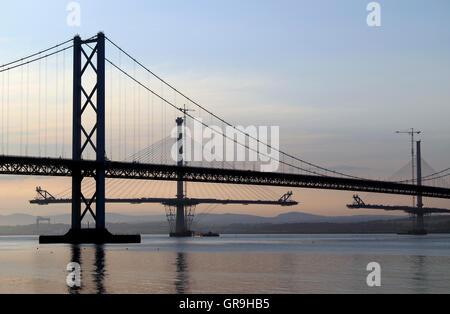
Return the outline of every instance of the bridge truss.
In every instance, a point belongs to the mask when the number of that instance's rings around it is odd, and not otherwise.
[[[100,164],[96,161],[42,158],[0,156],[0,174],[9,175],[44,176],[71,177],[74,169],[81,169],[82,176],[95,178],[98,166],[104,167],[106,178],[123,179],[177,181],[181,177],[182,181],[193,182],[272,186],[293,187],[315,189],[323,189],[379,193],[414,196],[420,194],[424,197],[450,199],[450,189],[438,187],[424,186],[383,181],[366,180],[308,175],[264,172],[182,166],[177,166],[153,164],[146,164],[106,161]]]
[[[110,161],[106,158],[105,139],[105,61],[136,86],[146,91],[147,95],[160,101],[162,107],[169,107],[184,114],[184,121],[187,117],[194,121],[200,121],[185,109],[177,107],[176,96],[181,96],[184,102],[197,107],[200,119],[202,112],[224,126],[231,127],[243,136],[248,142],[252,141],[268,149],[275,148],[246,133],[208,110],[170,85],[139,62],[101,33],[84,41],[78,36],[71,40],[27,57],[0,66],[0,73],[8,72],[7,80],[8,92],[7,102],[9,103],[9,71],[29,64],[38,62],[53,55],[57,55],[73,47],[73,83],[72,159],[50,157],[45,153],[46,158],[38,157],[15,156],[9,153],[9,124],[6,128],[6,155],[0,156],[0,175],[54,176],[72,178],[72,234],[68,237],[56,240],[64,241],[75,238],[77,242],[91,242],[93,237],[99,242],[139,240],[138,238],[111,238],[105,227],[105,178],[144,180],[177,181],[177,200],[168,205],[177,207],[177,226],[182,227],[183,206],[190,206],[184,194],[183,189],[183,182],[291,187],[391,194],[417,196],[419,200],[423,197],[450,199],[450,189],[446,188],[409,184],[402,182],[378,181],[361,178],[322,167],[277,149],[282,157],[277,160],[283,168],[291,169],[294,173],[261,172],[209,167],[194,167],[185,165],[182,158],[183,150],[181,133],[183,118],[177,118],[179,133],[179,156],[177,165],[157,164],[153,161],[143,162]],[[161,84],[161,94],[156,92],[147,84],[121,67],[120,58],[122,54],[131,60],[134,66],[140,68],[150,77],[154,77],[157,85]],[[91,213],[96,221],[96,228],[99,233],[81,232],[81,222],[87,213]],[[105,39],[120,51],[118,65],[105,57]],[[95,178],[95,191],[90,195],[83,195],[82,183],[85,178]],[[233,138],[226,139],[242,146],[247,153],[255,153],[261,157],[272,158],[244,143],[240,143]],[[447,169],[423,178],[429,181],[449,176]],[[174,101],[170,101],[164,95],[165,86],[174,94]],[[127,106],[119,100],[120,110],[118,116],[126,115]],[[127,142],[127,118],[123,117],[124,133],[123,142]],[[55,152],[58,152],[58,123],[55,123],[56,143]],[[26,124],[26,152],[28,149],[28,139],[31,133]],[[55,111],[58,117],[58,93],[56,85]],[[94,151],[96,160],[89,160],[89,151]],[[202,126],[214,131],[211,126],[202,121]],[[119,143],[121,136],[121,121],[119,118]],[[127,155],[127,143],[125,143],[123,155]],[[114,160],[111,143],[110,158]],[[165,128],[165,120],[162,124],[161,135]],[[94,72],[93,77],[87,77],[88,72]],[[133,117],[139,115],[139,111],[134,110]],[[5,121],[9,123],[9,110]],[[57,48],[53,53],[42,54]],[[149,123],[145,124],[150,135]],[[112,79],[109,90],[113,90]],[[66,48],[58,48],[70,43]],[[22,133],[20,133],[20,143],[22,143]],[[27,109],[26,116],[28,120],[29,113]],[[161,116],[167,116],[163,110]],[[133,140],[136,132],[133,128]],[[21,149],[16,155],[22,155]],[[47,69],[44,78],[47,80]],[[113,140],[113,129],[110,134]],[[119,80],[119,96],[121,89]],[[91,87],[89,81],[94,82]]]

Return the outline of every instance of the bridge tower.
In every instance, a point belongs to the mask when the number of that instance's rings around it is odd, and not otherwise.
[[[105,230],[105,171],[103,166],[105,161],[105,37],[103,33],[99,33],[96,38],[84,41],[77,35],[74,39],[74,58],[73,81],[73,151],[72,156],[74,161],[81,161],[83,158],[83,152],[90,146],[96,154],[96,160],[98,164],[95,177],[96,183],[96,190],[93,196],[86,198],[83,194],[81,189],[83,178],[82,168],[78,167],[73,169],[72,184],[72,230],[80,230],[84,216],[89,212],[91,213],[96,222],[96,230]],[[92,68],[96,74],[97,78],[95,86],[89,91],[83,84],[83,77],[88,67]],[[96,117],[96,124],[89,130],[83,122],[83,116],[86,116],[88,105],[93,107]],[[89,56],[82,47],[88,44],[96,44]],[[94,213],[91,207],[94,202],[96,203],[96,212]],[[98,57],[95,68],[93,61],[94,56]],[[83,93],[86,99],[85,103],[82,105],[82,97]],[[86,59],[82,65],[82,54]],[[93,134],[97,134],[94,145]],[[96,93],[96,100],[94,105],[93,97]],[[82,133],[86,137],[82,143]],[[84,209],[83,214],[81,210],[82,201]]]
[[[427,233],[425,229],[424,218],[423,205],[422,194],[419,192],[417,196],[417,211],[415,214],[415,223],[413,233],[420,234],[425,234]],[[421,141],[417,141],[417,147],[416,151],[417,157],[417,184],[419,187],[422,186],[422,169],[421,146]]]
[[[177,196],[176,211],[175,228],[175,232],[170,234],[173,237],[188,237],[192,236],[192,231],[188,230],[188,227],[186,223],[185,210],[185,206],[184,183],[183,179],[180,174],[178,174],[177,185]],[[183,154],[184,156],[183,139],[183,127],[185,119],[180,117],[176,119],[177,127],[177,146],[178,150],[177,159],[177,167],[184,167],[184,161]]]
[[[73,128],[72,157],[73,161],[72,176],[72,227],[67,235],[60,237],[41,237],[41,243],[131,243],[140,242],[140,236],[119,236],[110,234],[106,229],[105,218],[105,164],[106,160],[105,139],[105,35],[101,32],[95,37],[84,41],[77,35],[73,41],[74,52],[73,69]],[[96,190],[92,196],[83,195],[82,186],[83,180],[93,169],[83,169],[83,153],[90,147],[95,153],[96,166],[95,171]],[[82,221],[89,212],[96,222],[96,230],[82,229]],[[96,77],[94,87],[87,86],[83,79],[88,68],[92,69]],[[87,110],[91,106],[96,117],[94,126],[90,127],[86,120]],[[95,202],[95,214],[92,207]],[[86,46],[92,50],[85,50]]]

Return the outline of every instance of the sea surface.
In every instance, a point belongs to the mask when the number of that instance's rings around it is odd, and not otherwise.
[[[232,294],[337,293],[450,293],[450,235],[431,235],[422,237],[391,235],[226,235],[216,238],[172,239],[165,235],[155,236],[143,236],[143,243],[139,245],[72,246],[68,245],[38,245],[38,237],[26,236],[0,237],[0,293],[55,293],[59,294],[78,293],[167,293],[188,294],[221,293]],[[73,261],[81,265],[81,288],[71,288],[65,283],[69,272],[66,266]],[[369,273],[367,266],[371,261],[381,265],[381,287],[369,287],[366,280]]]

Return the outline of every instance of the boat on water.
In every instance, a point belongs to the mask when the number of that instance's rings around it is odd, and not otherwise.
[[[211,232],[205,233],[197,234],[194,236],[200,238],[203,237],[220,237],[220,234],[216,233],[214,233],[210,231]]]
[[[197,233],[190,231],[186,231],[188,232],[180,233],[170,233],[170,237],[181,238],[186,238],[193,237],[197,238],[208,237],[220,237],[220,234],[211,232],[211,231],[207,233]]]

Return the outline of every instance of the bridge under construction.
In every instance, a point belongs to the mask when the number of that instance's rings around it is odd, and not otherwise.
[[[427,231],[425,227],[424,218],[425,216],[433,214],[450,214],[450,210],[441,208],[430,208],[424,207],[422,194],[421,196],[420,192],[417,197],[417,202],[413,202],[418,206],[402,206],[378,205],[366,204],[358,195],[354,195],[354,203],[347,205],[348,208],[353,209],[376,209],[388,211],[402,211],[407,213],[412,216],[413,220],[413,228],[405,234],[418,235],[426,235]],[[416,141],[417,149],[417,185],[420,186],[422,185],[422,168],[421,145],[421,141]]]
[[[107,203],[160,203],[169,208],[167,215],[173,226],[172,236],[186,236],[191,235],[187,222],[193,214],[187,208],[202,204],[251,204],[289,206],[298,204],[291,200],[292,193],[285,194],[280,200],[229,200],[209,198],[187,198],[184,184],[192,182],[261,186],[295,187],[314,189],[394,194],[418,197],[418,208],[412,210],[418,218],[417,233],[424,232],[423,223],[424,210],[422,201],[423,197],[450,199],[450,187],[423,185],[420,179],[417,184],[362,178],[320,166],[278,149],[281,170],[277,172],[267,172],[252,170],[245,166],[241,169],[208,166],[194,167],[186,164],[183,158],[183,126],[188,118],[192,121],[215,121],[219,124],[233,128],[245,138],[245,143],[230,139],[243,148],[247,154],[253,153],[260,157],[272,159],[259,148],[276,149],[266,142],[256,139],[207,109],[162,79],[102,33],[84,40],[79,36],[52,47],[0,66],[0,74],[9,76],[10,71],[21,70],[35,64],[47,66],[46,59],[62,55],[64,61],[66,51],[73,50],[73,58],[71,96],[71,158],[65,157],[66,133],[59,134],[64,128],[58,125],[67,115],[59,105],[59,66],[55,78],[54,121],[47,121],[48,98],[43,102],[46,120],[40,121],[41,114],[37,115],[39,127],[44,124],[45,131],[42,137],[39,128],[33,135],[39,139],[31,145],[31,132],[28,123],[19,122],[20,128],[12,128],[13,122],[11,113],[18,103],[6,97],[6,127],[0,160],[0,175],[71,177],[71,198],[58,199],[40,188],[41,198],[31,201],[36,204],[71,203],[71,230],[64,236],[40,236],[40,243],[133,243],[142,241],[139,235],[111,235],[106,228],[105,213]],[[175,198],[152,198],[132,199],[106,198],[106,178],[118,179],[172,181],[177,183],[177,193]],[[163,162],[158,163],[155,158],[146,161],[120,159],[120,155],[128,156],[130,148],[142,148],[143,139],[149,142],[154,132],[153,125],[158,123],[161,128],[160,138],[164,138],[173,122],[172,118],[176,120],[178,136],[177,140],[178,148],[176,166]],[[21,113],[16,116],[33,119],[32,106],[19,101]],[[82,222],[88,213],[92,216],[97,224],[95,229],[82,229]],[[95,179],[95,191],[89,195],[83,189],[83,181],[90,178]],[[111,45],[119,54],[119,63],[106,56],[106,44]],[[51,156],[47,153],[48,145],[42,145],[41,140],[46,144],[49,137],[54,135],[55,154]],[[198,109],[198,117],[177,105],[180,100]],[[109,124],[106,120],[107,64],[109,68]],[[161,118],[154,119],[153,108],[154,98],[161,104]],[[133,64],[133,71],[126,71],[120,60],[124,56]],[[429,179],[450,175],[448,169],[432,175]],[[128,88],[134,99],[130,102],[123,101]],[[118,82],[118,101],[114,101],[114,81]],[[212,132],[217,132],[211,123],[201,123]],[[7,95],[16,91],[7,81]],[[145,104],[146,120],[138,104]],[[252,141],[258,144],[257,150],[246,144]],[[144,72],[144,78],[135,73],[137,68]],[[37,106],[39,113],[42,97],[38,97]],[[141,92],[148,96],[147,101],[142,101]],[[118,103],[117,111],[113,111],[113,102]],[[54,133],[49,130],[49,125],[55,126]],[[119,78],[113,78],[113,71],[119,74]],[[107,124],[110,128],[107,146]],[[172,110],[172,115],[166,113],[167,108]],[[119,85],[126,79],[128,85]],[[37,148],[35,154],[31,153],[32,148]],[[173,95],[173,100],[169,100],[168,94]],[[118,119],[116,127],[111,126]],[[45,96],[49,88],[45,86]],[[137,129],[141,125],[145,131]],[[42,79],[39,73],[38,83]],[[208,118],[202,120],[202,114]],[[160,87],[162,92],[155,92]]]

